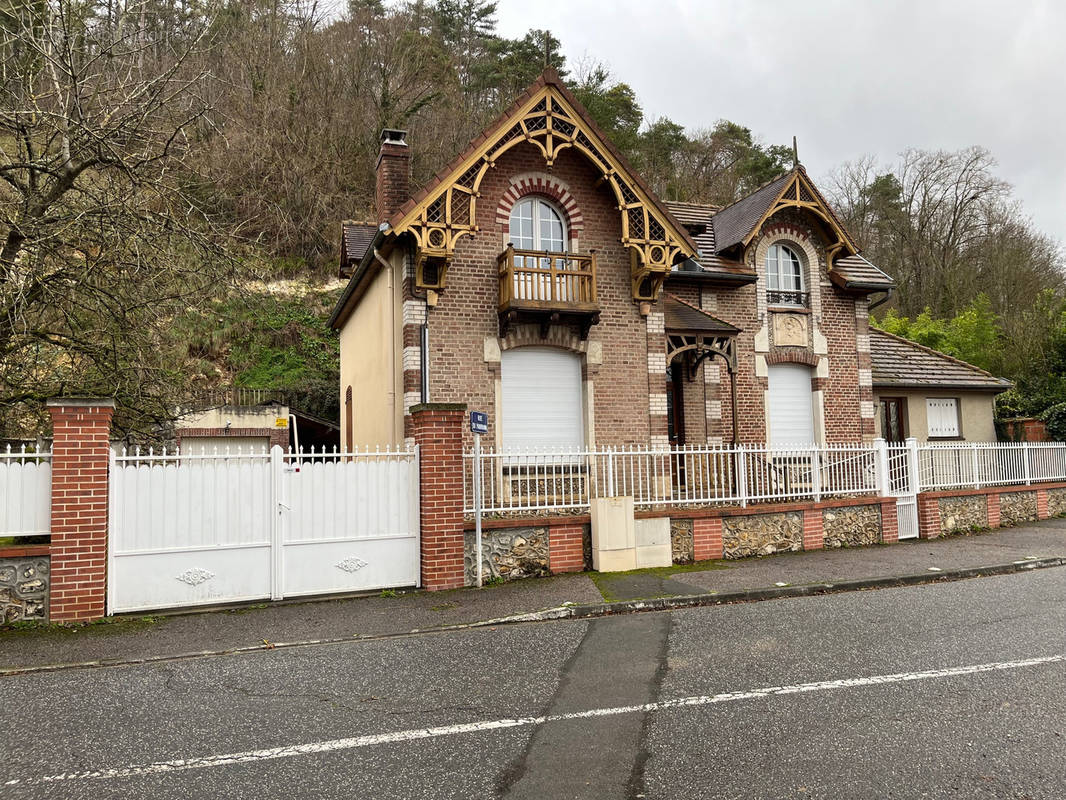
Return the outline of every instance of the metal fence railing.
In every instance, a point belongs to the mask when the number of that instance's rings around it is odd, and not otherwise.
[[[485,451],[464,453],[464,512],[474,513],[474,481],[480,481],[482,511],[486,513],[527,512],[565,512],[587,508],[594,497],[633,496],[636,506],[728,504],[799,500],[877,492],[877,450],[872,444],[833,444],[787,448],[763,445],[693,446],[664,450],[630,447],[602,448],[593,450],[504,452]]]
[[[1034,483],[1066,480],[1066,443],[1057,442],[1023,443],[963,443],[925,444],[917,446],[919,457],[919,482],[921,490],[943,490],[959,488],[979,489],[988,486],[1011,485],[1030,485]]]

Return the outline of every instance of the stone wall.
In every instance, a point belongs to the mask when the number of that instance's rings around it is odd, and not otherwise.
[[[671,519],[671,528],[672,561],[676,564],[688,564],[694,561],[693,521],[689,519]]]
[[[1024,492],[1004,492],[1000,496],[1001,519],[1000,524],[1004,527],[1037,520],[1037,503],[1035,490]]]
[[[824,532],[823,547],[828,548],[837,548],[877,544],[881,542],[881,516],[880,505],[873,504],[868,505],[827,508],[823,510],[823,528]]]
[[[44,621],[48,620],[50,560],[47,556],[0,559],[0,625],[22,620]]]
[[[1054,488],[1048,490],[1048,513],[1050,517],[1055,517],[1066,516],[1066,488]]]
[[[739,558],[756,555],[768,555],[777,552],[802,550],[803,541],[803,512],[784,512],[780,513],[729,517],[723,518],[723,549],[725,558]]]
[[[938,503],[941,533],[948,533],[988,528],[987,503],[986,495],[974,495],[972,496],[948,497],[939,498]]]
[[[483,581],[498,579],[509,580],[531,577],[549,576],[549,536],[547,527],[523,527],[483,531],[482,540]],[[467,585],[476,585],[476,562],[475,558],[476,538],[474,531],[466,531],[464,545],[465,580]]]

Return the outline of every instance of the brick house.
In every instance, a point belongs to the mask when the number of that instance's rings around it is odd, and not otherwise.
[[[460,403],[489,414],[488,443],[506,450],[741,443],[799,444],[872,441],[878,431],[869,314],[871,298],[886,297],[894,282],[866,259],[800,164],[724,209],[658,199],[550,68],[425,187],[412,194],[409,184],[409,149],[403,131],[385,131],[377,166],[377,221],[344,226],[341,270],[351,278],[330,320],[341,339],[341,441],[344,446],[399,445],[412,437],[411,407],[421,403]]]

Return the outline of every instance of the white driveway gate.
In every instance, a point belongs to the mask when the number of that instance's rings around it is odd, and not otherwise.
[[[417,452],[285,453],[276,446],[270,453],[206,455],[151,454],[113,457],[111,469],[108,589],[108,612],[114,613],[419,585],[419,501]]]
[[[904,444],[894,443],[886,445],[886,457],[882,469],[886,470],[887,495],[896,498],[898,537],[901,540],[919,537],[919,526],[917,500],[919,485],[918,452],[916,440],[908,439]]]

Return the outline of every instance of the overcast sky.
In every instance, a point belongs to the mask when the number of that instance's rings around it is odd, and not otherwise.
[[[989,148],[999,162],[999,175],[1014,185],[1016,195],[1039,228],[1066,243],[1066,2],[1062,0],[802,0],[543,0],[499,0],[499,34],[516,38],[532,27],[549,29],[561,40],[569,65],[587,57],[608,63],[615,78],[633,86],[648,118],[665,116],[691,129],[709,126],[721,117],[747,126],[765,143],[789,144],[797,135],[801,160],[816,181],[840,163],[869,153],[890,164],[905,148],[956,149],[976,144]]]

